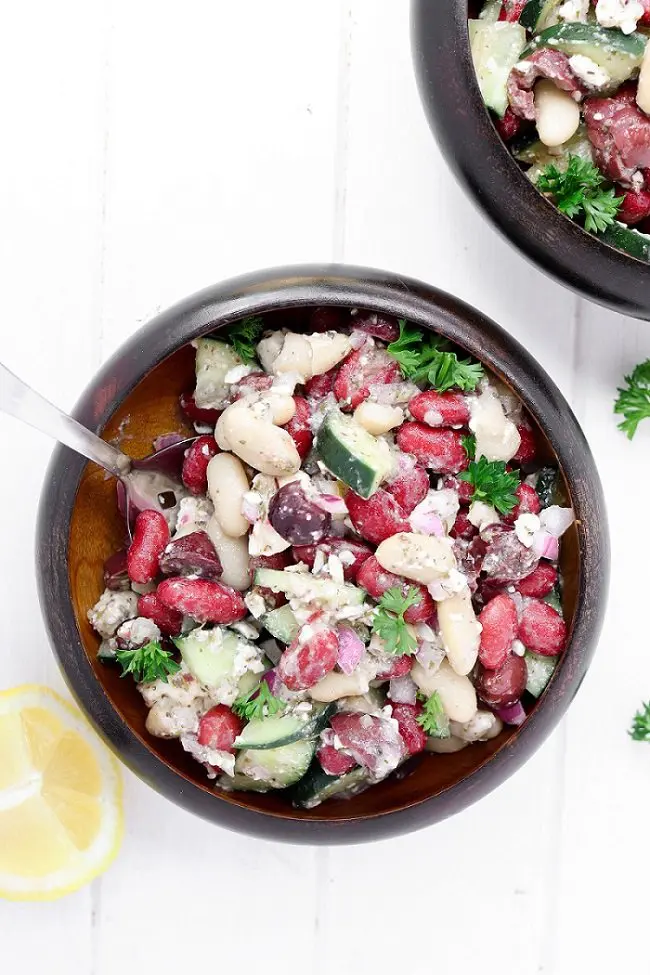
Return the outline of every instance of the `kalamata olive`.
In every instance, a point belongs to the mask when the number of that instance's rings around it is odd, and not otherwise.
[[[495,670],[489,670],[479,665],[475,682],[475,688],[478,696],[490,707],[495,708],[508,707],[516,703],[521,697],[525,690],[527,679],[527,666],[523,657],[511,654],[502,666]]]
[[[173,540],[168,544],[160,558],[160,570],[167,575],[195,575],[204,579],[215,580],[220,577],[222,570],[221,562],[214,546],[206,532],[202,531],[196,531],[189,534]]]
[[[271,500],[269,507],[269,519],[273,527],[278,534],[293,545],[309,545],[320,541],[327,533],[331,523],[331,515],[321,509],[308,498],[303,488],[297,482],[291,482],[278,490]]]
[[[124,549],[115,553],[106,560],[104,564],[104,587],[113,591],[121,591],[130,589],[130,582],[127,570],[127,551]]]

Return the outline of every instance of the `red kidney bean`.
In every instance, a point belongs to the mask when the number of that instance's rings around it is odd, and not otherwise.
[[[165,605],[193,618],[198,623],[211,622],[228,624],[241,619],[246,615],[246,607],[240,593],[220,583],[208,580],[178,577],[165,580],[158,585],[157,594]]]
[[[290,482],[279,489],[269,503],[269,521],[277,533],[291,544],[300,545],[314,544],[322,539],[327,533],[331,524],[331,515],[320,508],[308,498],[304,490],[298,482]]]
[[[294,416],[289,421],[286,425],[285,428],[293,440],[301,460],[305,459],[311,448],[313,439],[313,435],[310,424],[311,414],[311,410],[309,404],[306,399],[300,396],[293,396],[296,409]]]
[[[132,542],[127,554],[127,566],[129,577],[134,583],[145,584],[151,582],[159,573],[159,559],[169,541],[169,528],[163,515],[159,511],[148,509],[139,513],[136,519]]]
[[[478,530],[469,520],[468,512],[464,510],[460,510],[457,516],[454,524],[450,532],[451,538],[458,538],[470,540],[478,534]]]
[[[512,706],[520,699],[525,690],[527,679],[527,666],[523,657],[511,654],[497,670],[489,670],[479,663],[475,681],[475,687],[478,697],[491,708],[499,708]]]
[[[243,729],[245,723],[228,707],[220,703],[205,713],[200,720],[198,732],[198,738],[199,744],[210,748],[228,752],[232,754],[234,751],[233,746],[236,739]]]
[[[235,400],[239,400],[245,395],[254,392],[263,392],[269,389],[273,382],[273,377],[264,372],[256,371],[243,376],[237,383],[234,388],[235,396]]]
[[[426,587],[417,585],[397,575],[383,569],[374,555],[365,561],[358,572],[356,581],[358,585],[365,589],[374,599],[379,600],[388,589],[398,587],[405,595],[411,587],[417,589],[419,594],[419,602],[409,607],[404,615],[405,621],[409,623],[425,622],[435,613],[435,604]]]
[[[453,549],[457,559],[459,569],[466,576],[470,590],[475,593],[478,583],[478,578],[482,568],[487,545],[480,536],[476,536],[469,541],[456,537]]]
[[[424,709],[420,703],[412,704],[406,703],[392,704],[392,718],[398,722],[399,731],[409,755],[414,755],[424,750],[427,742],[427,736],[417,719]]]
[[[403,466],[401,470],[384,485],[385,490],[392,495],[404,511],[405,515],[409,515],[426,496],[430,487],[429,477],[425,469],[418,463],[408,467]]]
[[[375,313],[362,311],[351,318],[351,325],[355,328],[359,329],[370,335],[388,343],[395,341],[399,336],[399,325],[397,319],[392,316],[386,316]]]
[[[465,397],[460,393],[447,392],[442,394],[431,389],[415,395],[409,402],[409,411],[415,420],[422,422],[431,427],[452,427],[465,425],[469,420],[470,414]]]
[[[567,632],[566,623],[560,614],[552,607],[546,603],[536,599],[532,599],[525,604],[519,625],[518,636],[521,641],[529,650],[544,655],[555,656],[564,650],[566,642]]]
[[[395,678],[404,676],[410,673],[413,663],[415,657],[405,654],[400,656],[393,656],[390,660],[381,658],[381,663],[380,665],[383,669],[377,671],[376,676],[378,680],[391,680]],[[387,653],[386,657],[390,656]]]
[[[521,438],[521,442],[516,454],[515,454],[511,462],[521,465],[529,464],[536,460],[537,456],[537,448],[535,435],[532,429],[526,424],[520,424],[517,428]]]
[[[517,583],[515,587],[523,596],[541,598],[547,595],[553,590],[558,578],[558,573],[554,566],[547,562],[540,562],[533,572],[524,579]]]
[[[379,489],[368,499],[363,499],[350,490],[347,494],[345,500],[351,520],[357,532],[366,540],[376,545],[398,532],[410,532],[410,526],[405,513],[401,506],[393,496],[383,489]]]
[[[207,479],[207,468],[210,461],[220,450],[213,436],[201,436],[195,440],[185,453],[182,470],[182,481],[186,488],[194,495],[206,494],[208,486]]]
[[[344,712],[333,716],[331,726],[344,748],[356,759],[357,763],[380,775],[395,767],[406,755],[406,749],[402,738],[392,722],[386,719],[367,714]]]
[[[626,191],[621,194],[623,201],[616,216],[617,220],[630,226],[634,225],[642,221],[650,215],[650,192],[644,189],[636,191]]]
[[[105,561],[103,574],[104,584],[105,588],[115,591],[128,590],[130,587],[127,565],[127,549],[122,549],[111,556]]]
[[[522,120],[508,107],[502,119],[495,119],[494,123],[497,130],[502,139],[507,142],[514,138],[520,130],[522,125]]]
[[[460,480],[453,476],[447,476],[442,479],[442,488],[454,490],[458,493],[460,503],[468,505],[471,503],[474,490],[473,485],[466,481]]]
[[[482,566],[483,571],[495,582],[517,582],[523,579],[531,573],[538,563],[539,559],[530,549],[523,546],[513,531],[494,533],[493,539],[489,543]]]
[[[182,394],[180,398],[180,404],[181,408],[190,421],[197,424],[214,427],[222,411],[215,409],[209,409],[197,407],[192,393],[187,392]]]
[[[161,572],[166,575],[194,575],[201,578],[215,580],[219,578],[222,572],[222,567],[219,556],[211,540],[205,531],[197,531],[173,540],[168,544],[160,558],[159,564]]]
[[[521,15],[529,0],[504,0],[504,3],[499,13],[498,21],[506,21],[514,23],[518,23]]]
[[[461,439],[461,434],[458,430],[442,429],[435,429],[418,422],[406,422],[398,430],[396,441],[401,451],[413,454],[424,467],[438,473],[456,473],[465,469],[468,465],[468,456]]]
[[[338,371],[336,367],[327,372],[313,377],[308,380],[305,385],[306,394],[309,399],[318,401],[324,398],[332,392]]]
[[[332,745],[324,743],[317,749],[316,756],[324,772],[329,775],[338,776],[345,774],[355,767],[357,763],[354,758],[337,749]]]
[[[313,568],[317,552],[322,551],[325,556],[334,555],[348,554],[355,560],[349,565],[349,560],[344,558],[342,562],[344,577],[346,581],[354,581],[361,566],[373,553],[370,547],[352,539],[332,537],[327,537],[315,545],[293,546],[293,555],[296,562],[303,562]]]
[[[347,312],[343,308],[332,306],[318,306],[312,310],[309,317],[307,331],[310,332],[323,332],[340,330],[343,325],[347,324],[348,316]]]
[[[353,409],[370,396],[370,385],[385,384],[398,381],[401,375],[397,362],[380,349],[364,347],[351,353],[341,364],[333,388],[334,394],[343,407]]]
[[[301,628],[298,636],[282,654],[277,669],[279,677],[290,690],[303,690],[314,686],[335,668],[338,656],[339,642],[335,631],[319,624],[307,624]]]
[[[155,593],[144,594],[138,598],[138,616],[148,618],[156,624],[163,634],[174,637],[180,634],[183,621],[183,614],[166,606]]]
[[[529,485],[522,483],[517,487],[515,493],[518,499],[517,505],[508,514],[503,516],[504,523],[513,524],[520,515],[528,513],[538,514],[541,509],[541,503],[537,492]]]
[[[516,606],[511,598],[503,593],[494,597],[483,609],[479,616],[479,621],[482,626],[478,656],[482,665],[491,670],[496,670],[504,664],[509,654],[513,642],[516,637],[518,623]]]

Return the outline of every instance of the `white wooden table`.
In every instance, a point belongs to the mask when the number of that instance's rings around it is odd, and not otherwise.
[[[0,967],[27,975],[109,975],[134,972],[263,971],[278,975],[291,965],[308,975],[363,972],[449,975],[574,975],[647,970],[647,825],[650,802],[650,749],[630,742],[625,731],[640,699],[650,697],[650,661],[646,632],[647,528],[632,507],[648,494],[650,423],[631,446],[616,429],[611,403],[621,374],[650,353],[650,327],[591,306],[539,274],[496,235],[456,186],[428,131],[411,71],[407,0],[184,0],[36,0],[3,9],[0,72],[3,107],[0,193],[1,359],[50,398],[70,408],[99,363],[153,314],[200,287],[249,269],[289,262],[342,260],[405,272],[452,291],[494,317],[540,360],[571,401],[599,462],[609,504],[613,549],[613,578],[608,616],[597,657],[567,720],[523,770],[493,794],[451,821],[401,839],[353,848],[297,848],[248,839],[203,823],[165,801],[125,770],[127,833],[120,858],[104,877],[62,902],[40,905],[0,903]],[[63,688],[39,618],[32,560],[36,507],[51,444],[0,415],[2,444],[12,443],[14,460],[0,486],[3,521],[1,564],[3,645],[0,687],[33,680]]]

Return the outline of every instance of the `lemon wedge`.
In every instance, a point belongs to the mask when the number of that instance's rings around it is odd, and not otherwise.
[[[77,889],[104,871],[116,855],[122,839],[123,825],[121,778],[117,762],[97,737],[80,712],[47,687],[25,685],[0,693],[0,897],[15,900],[44,900],[57,898]]]

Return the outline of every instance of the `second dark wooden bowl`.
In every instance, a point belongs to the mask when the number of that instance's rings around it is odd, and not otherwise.
[[[563,545],[565,613],[571,628],[570,643],[548,688],[521,729],[506,729],[497,739],[448,756],[428,755],[353,800],[326,803],[312,811],[294,811],[280,794],[216,794],[201,766],[186,755],[178,743],[150,737],[145,730],[146,709],[133,681],[120,679],[116,670],[96,661],[98,641],[85,616],[102,591],[102,561],[123,543],[123,524],[115,506],[115,482],[65,447],[55,451],[41,500],[37,546],[37,567],[41,604],[54,652],[75,697],[112,749],[137,774],[164,795],[193,812],[232,829],[287,841],[332,843],[353,842],[403,833],[437,821],[471,804],[512,774],[540,745],[564,713],[583,678],[596,643],[605,604],[609,567],[609,544],[601,484],[589,449],[572,411],[549,377],[523,348],[494,323],[452,297],[419,282],[377,271],[340,266],[288,267],[249,275],[203,291],[164,313],[136,333],[102,369],[88,387],[74,414],[80,421],[109,439],[121,433],[123,447],[137,458],[149,453],[154,436],[168,431],[190,432],[178,410],[178,394],[193,387],[193,351],[186,343],[248,314],[266,314],[274,325],[299,329],[315,305],[361,307],[406,318],[422,328],[436,330],[460,345],[501,377],[524,401],[548,454],[559,463],[578,520]]]
[[[589,234],[562,214],[537,191],[516,163],[494,128],[479,91],[471,56],[467,25],[469,10],[475,15],[477,5],[464,0],[412,0],[412,43],[415,68],[422,99],[431,127],[452,170],[474,199],[501,232],[531,260],[556,279],[588,298],[622,313],[650,320],[650,265],[612,248]]]

